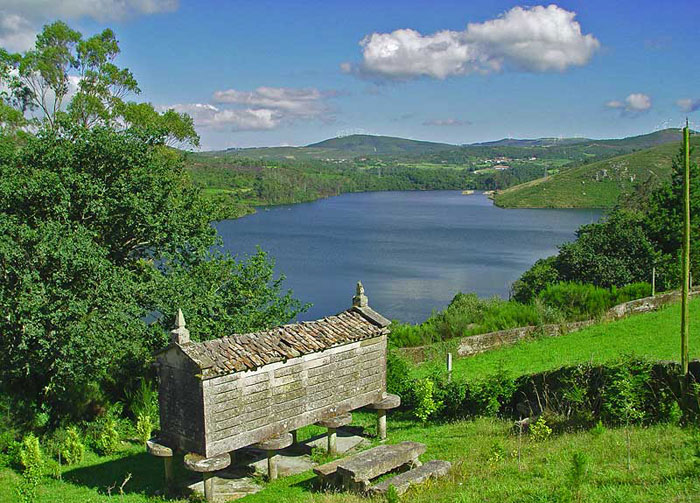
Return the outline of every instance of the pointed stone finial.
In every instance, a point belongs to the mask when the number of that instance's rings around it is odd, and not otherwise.
[[[184,316],[181,310],[182,309],[178,309],[173,330],[171,330],[171,338],[172,342],[181,345],[190,342],[190,335],[189,331],[185,326],[185,321]]]
[[[362,281],[358,281],[356,289],[356,294],[353,298],[353,307],[368,307],[368,299],[365,293],[364,288],[361,282]]]

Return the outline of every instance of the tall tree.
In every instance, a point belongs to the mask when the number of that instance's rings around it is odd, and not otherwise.
[[[79,124],[85,127],[104,126],[116,128],[140,127],[159,128],[163,133],[164,142],[172,144],[180,143],[198,145],[199,140],[190,117],[170,109],[160,113],[151,104],[128,101],[128,97],[140,94],[137,81],[127,68],[120,68],[115,62],[120,52],[118,41],[110,28],[88,38],[60,21],[44,26],[37,38],[34,48],[21,54],[0,50],[0,81],[8,91],[4,105],[12,106],[33,122],[45,122],[50,129],[61,129],[64,124]]]

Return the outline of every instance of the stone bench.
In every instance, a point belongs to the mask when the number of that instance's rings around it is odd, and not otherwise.
[[[411,467],[420,466],[418,457],[425,452],[426,446],[420,443],[407,441],[393,445],[381,445],[360,453],[350,458],[344,459],[337,465],[337,478],[341,479],[345,489],[357,492],[365,492],[369,489],[371,480],[402,466],[407,465]]]
[[[451,463],[439,460],[432,460],[418,467],[392,477],[370,487],[368,492],[373,495],[382,495],[386,494],[391,486],[394,486],[399,496],[405,493],[411,486],[423,483],[429,479],[434,478],[436,479],[445,476],[451,468]]]

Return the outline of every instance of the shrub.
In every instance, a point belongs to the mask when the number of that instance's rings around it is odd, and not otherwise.
[[[650,284],[645,282],[637,282],[639,283],[634,283],[618,288],[612,287],[611,290],[614,300],[614,304],[618,304],[631,301],[632,300],[643,298],[651,296],[652,289]]]
[[[80,463],[83,459],[85,451],[85,447],[78,431],[75,427],[70,427],[67,431],[61,450],[61,455],[66,464],[70,465]]]
[[[516,281],[512,284],[512,298],[516,301],[523,303],[528,303],[534,300],[543,289],[550,285],[560,282],[559,273],[555,267],[556,256],[540,259]]]
[[[416,405],[413,412],[417,419],[425,423],[439,410],[442,404],[434,398],[435,387],[434,382],[430,379],[421,379],[415,382],[415,389]]]
[[[390,393],[396,394],[401,397],[403,405],[410,405],[413,401],[412,397],[413,393],[411,375],[411,364],[393,351],[389,351],[387,357],[387,374],[386,378],[387,390]]]
[[[23,438],[19,453],[19,459],[23,472],[37,475],[37,476],[41,474],[44,466],[44,459],[38,438],[32,434],[28,434]]]
[[[136,429],[137,435],[140,441],[144,444],[151,438],[151,435],[154,428],[153,423],[150,415],[142,414],[138,416],[136,425]]]
[[[578,283],[559,283],[547,287],[539,294],[539,298],[545,305],[554,306],[563,312],[567,319],[587,319],[600,316],[614,304],[611,291],[606,289],[590,285],[586,285]]]
[[[103,423],[97,438],[97,446],[100,453],[104,455],[111,455],[118,450],[120,439],[116,427],[116,423],[113,418],[108,418]]]
[[[537,442],[547,440],[551,436],[552,430],[547,424],[545,417],[541,415],[534,424],[530,425],[529,431],[532,439]]]
[[[578,451],[573,453],[571,460],[571,464],[568,476],[572,500],[577,503],[582,501],[582,487],[585,482],[587,474],[587,467],[589,460],[585,453]]]

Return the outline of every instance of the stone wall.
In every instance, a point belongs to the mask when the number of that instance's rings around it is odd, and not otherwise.
[[[578,322],[572,322],[559,325],[528,326],[477,335],[461,338],[456,341],[456,353],[462,357],[469,356],[500,347],[506,345],[512,345],[523,339],[537,334],[543,336],[552,337],[577,331],[599,322],[596,320],[587,320]],[[610,320],[620,319],[629,315],[653,311],[663,306],[680,300],[681,293],[676,291],[635,300],[617,305],[610,309],[603,318]],[[399,354],[408,359],[417,363],[427,359],[432,346],[420,346],[421,347],[398,348]],[[692,296],[697,295],[700,291],[696,289],[691,292]]]
[[[378,401],[385,391],[386,375],[386,335],[295,358],[267,365],[253,371],[234,373],[201,381],[204,406],[206,444],[194,452],[208,457],[240,448],[316,422],[336,414],[346,412]]]
[[[201,382],[197,375],[199,368],[181,352],[173,348],[159,356],[157,366],[160,384],[159,393],[160,426],[162,434],[162,440],[169,445],[176,446],[183,450],[190,451],[198,449],[204,442],[204,415],[201,404],[203,400]]]

